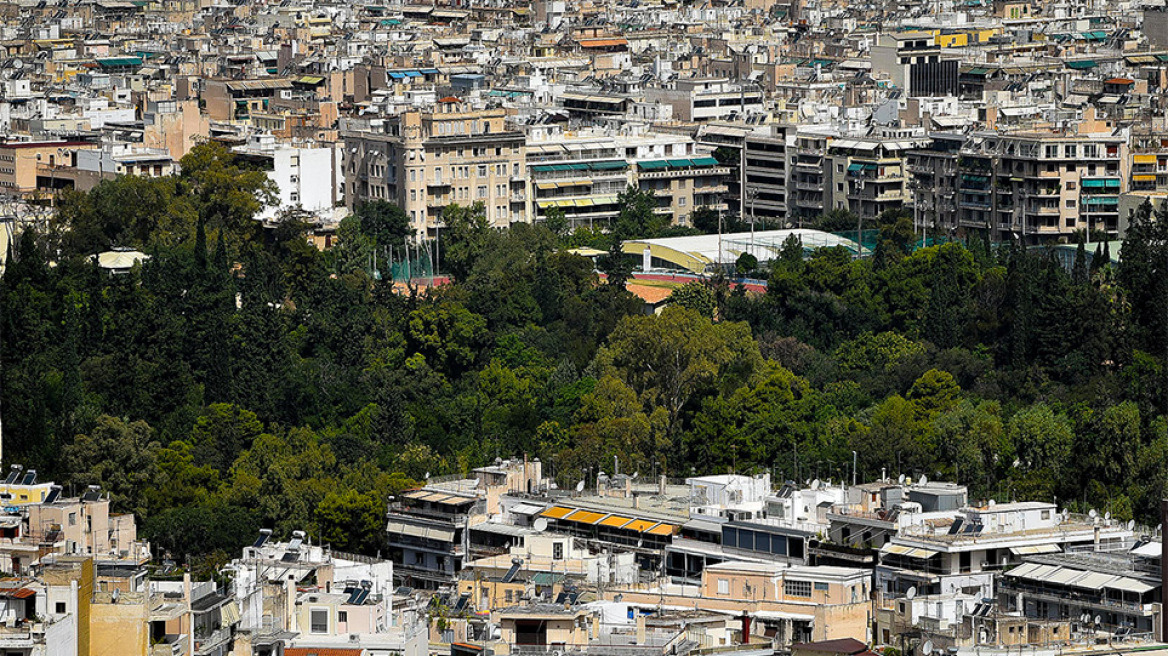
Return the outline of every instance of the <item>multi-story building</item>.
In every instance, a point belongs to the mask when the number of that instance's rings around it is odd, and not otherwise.
[[[233,149],[236,157],[260,168],[277,187],[276,203],[261,209],[255,218],[266,221],[274,220],[282,210],[296,208],[321,217],[330,215],[341,202],[344,188],[343,169],[343,150],[339,144],[321,143],[309,143],[291,144],[279,142],[269,134],[254,135],[247,144]]]
[[[924,147],[910,150],[907,155],[915,225],[927,234],[936,229],[945,233],[958,227],[957,216],[958,162],[961,148],[965,138],[962,133],[940,132],[929,134],[930,142]]]
[[[795,146],[791,155],[791,172],[789,186],[792,194],[787,201],[796,221],[813,220],[836,208],[831,201],[833,185],[844,183],[843,171],[837,176],[827,161],[828,146],[838,135],[831,129],[815,129],[798,127],[795,136]],[[838,191],[843,192],[842,185]]]
[[[1160,600],[1159,590],[1161,585],[1158,558],[1141,554],[1137,551],[1063,553],[1028,557],[1024,563],[1002,574],[999,580],[997,603],[1003,611],[1019,613],[1030,619],[1039,621],[1070,620],[1082,629],[1092,628],[1121,636],[1132,634],[1152,634],[1158,621],[1157,605]],[[1147,543],[1158,552],[1160,543]]]
[[[744,186],[745,219],[753,223],[758,221],[769,227],[783,227],[787,220],[788,210],[788,157],[787,144],[788,126],[771,125],[764,128],[757,128],[745,137]]]
[[[418,235],[433,235],[442,223],[442,211],[449,205],[471,206],[481,203],[489,222],[500,228],[525,219],[526,148],[524,134],[509,127],[504,108],[476,108],[455,98],[444,98],[431,111],[410,110],[385,120],[380,131],[346,132],[343,136],[347,160],[345,167],[345,201],[350,209],[366,201],[385,200],[403,207]]]
[[[1126,187],[1131,159],[1128,155],[1128,136],[1094,120],[1090,111],[1076,133],[1057,131],[1024,131],[1005,133],[975,133],[964,143],[959,160],[958,219],[962,226],[989,230],[996,241],[1020,236],[1031,244],[1069,237],[1079,230],[1102,231],[1114,236],[1119,234],[1119,197]]]
[[[752,111],[761,111],[764,106],[764,95],[760,86],[743,83],[733,83],[723,78],[682,78],[673,82],[672,89],[654,89],[646,92],[646,98],[651,101],[657,101],[671,106],[674,119],[697,122],[730,118],[735,115],[740,116]]]
[[[42,188],[52,189],[58,186],[51,179],[62,169],[76,166],[76,155],[78,150],[99,148],[101,144],[81,141],[65,141],[11,141],[0,143],[0,191],[9,194],[31,194]]]
[[[914,589],[921,594],[947,594],[958,592],[986,597],[993,596],[995,574],[1033,554],[1060,552],[1078,547],[1108,548],[1129,538],[1132,532],[1123,527],[1075,519],[1059,513],[1054,503],[1019,502],[964,508],[957,512],[940,510],[932,512],[901,507],[899,533],[882,547],[880,561],[876,568],[876,590],[890,599]]]
[[[878,128],[873,135],[858,138],[842,137],[830,143],[828,157],[832,171],[834,185],[830,193],[833,208],[844,207],[865,221],[874,219],[884,212],[904,207],[911,199],[907,161],[907,153],[928,143],[928,140],[918,128]]]
[[[933,34],[924,32],[881,33],[870,50],[873,74],[886,74],[892,83],[905,91],[906,95],[913,97],[956,95],[958,88],[959,60],[944,58]]]

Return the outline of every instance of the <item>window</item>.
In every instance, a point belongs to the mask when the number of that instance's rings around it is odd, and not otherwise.
[[[825,582],[814,582],[814,590],[818,592],[828,592],[829,588],[829,584]]]
[[[479,199],[484,199],[488,197],[488,188],[485,184],[477,187],[477,192],[476,197]]]
[[[488,169],[487,165],[478,165],[477,169],[477,173],[479,177],[486,177],[488,174]]]
[[[505,602],[509,604],[513,602],[513,590],[507,589],[504,594]]]
[[[730,591],[729,579],[718,579],[718,589],[717,593],[720,595],[728,595]]]
[[[322,634],[328,632],[328,609],[314,609],[310,611],[310,633]]]
[[[812,583],[808,581],[784,580],[784,594],[789,597],[796,597],[811,598]]]
[[[77,516],[75,512],[69,513],[68,521],[70,526],[76,526]]]
[[[1065,157],[1069,158],[1073,158],[1077,157],[1077,145],[1066,145],[1064,149]]]
[[[1051,516],[1051,514],[1050,510],[1043,510],[1041,513],[1041,519],[1044,520],[1049,520]]]
[[[1077,183],[1073,181],[1068,181],[1066,184],[1066,189],[1069,190],[1075,190],[1077,187]]]
[[[553,560],[559,560],[564,558],[564,546],[562,542],[557,542],[553,544]]]
[[[1058,158],[1058,146],[1054,145],[1047,145],[1045,148],[1045,157],[1049,159],[1050,158]]]
[[[1065,201],[1065,206],[1068,208],[1072,208],[1076,207],[1076,201],[1073,199],[1069,199]]]
[[[64,614],[67,612],[66,607],[66,602],[56,602],[55,607],[55,612],[58,614]]]
[[[347,622],[347,611],[338,611],[337,619],[338,623],[343,623]]]

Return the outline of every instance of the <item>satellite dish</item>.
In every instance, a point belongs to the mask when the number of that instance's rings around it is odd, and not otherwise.
[[[1097,625],[1101,624],[1101,617],[1097,614],[1093,619],[1093,623]]]
[[[639,470],[632,475],[632,479],[636,480],[639,476]]]
[[[1090,620],[1090,615],[1086,613],[1083,613],[1080,617],[1080,621],[1085,624],[1089,622]]]
[[[1134,518],[1127,523],[1127,530],[1132,531],[1130,530],[1134,530],[1135,524]]]
[[[576,486],[576,491],[581,493],[584,489],[585,485],[585,481],[581,480]]]
[[[533,527],[536,531],[542,532],[547,530],[548,524],[548,519],[541,517],[535,520]]]
[[[924,474],[923,473],[919,480],[919,485],[923,485],[927,484],[928,480],[926,475]]]
[[[988,502],[988,507],[992,508],[996,505],[996,501],[994,499],[990,499]]]
[[[914,599],[917,593],[917,588],[914,586],[908,589],[906,593],[906,599],[910,600]]]
[[[816,478],[811,482],[810,486],[811,490],[818,490],[820,486],[820,480]]]
[[[921,648],[923,654],[927,656],[933,652],[933,648],[934,646],[931,640],[927,640]]]
[[[1094,509],[1090,509],[1088,515],[1090,518],[1094,519],[1098,517],[1098,512]]]
[[[902,474],[898,476],[898,483],[903,485],[905,481],[905,476],[906,475]]]
[[[424,478],[427,480],[432,476],[428,470],[425,474]]]
[[[17,58],[12,61],[12,66],[16,69],[20,69],[24,67],[24,63],[21,59]]]

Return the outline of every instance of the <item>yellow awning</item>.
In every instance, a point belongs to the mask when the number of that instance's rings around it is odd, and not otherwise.
[[[1133,180],[1139,182],[1154,182],[1156,179],[1156,177],[1153,173],[1152,175],[1146,174],[1139,175],[1133,175]]]
[[[574,511],[574,509],[562,507],[552,507],[541,513],[541,517],[546,517],[554,519],[561,519]]]
[[[583,510],[579,510],[564,519],[568,521],[587,524],[591,525],[595,524],[605,517],[604,513],[599,513]]]
[[[623,527],[624,529],[639,532],[644,532],[655,525],[657,523],[638,519],[631,522]]]
[[[574,179],[566,181],[560,182],[560,186],[566,187],[575,186],[591,186],[594,182],[590,179]]]
[[[671,535],[675,533],[678,527],[675,525],[662,523],[645,532],[652,535],[661,535],[659,536]]]
[[[615,527],[618,528],[632,521],[631,518],[623,517],[616,515],[611,515],[600,522],[601,526]]]
[[[542,182],[536,183],[537,189],[548,190],[557,188],[557,184],[553,182]]]
[[[1134,156],[1134,163],[1139,164],[1155,164],[1157,159],[1155,154],[1138,154]]]
[[[589,207],[595,204],[592,198],[588,198],[576,199],[576,206],[581,207]]]

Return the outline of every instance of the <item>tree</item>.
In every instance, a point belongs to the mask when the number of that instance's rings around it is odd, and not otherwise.
[[[668,224],[668,217],[656,213],[657,201],[655,194],[650,190],[645,190],[629,185],[618,197],[619,213],[612,231],[619,239],[631,239],[652,238],[658,236]]]
[[[397,205],[384,200],[365,201],[357,206],[354,215],[359,223],[361,233],[369,239],[373,245],[384,247],[399,245],[414,231],[407,214]]]
[[[262,171],[249,169],[240,165],[231,151],[213,140],[195,146],[182,158],[180,179],[185,189],[189,191],[199,216],[206,220],[209,229],[226,229],[234,245],[240,240],[253,240],[260,235],[261,225],[252,218],[265,207],[275,205],[277,197],[276,184]]]
[[[335,549],[368,555],[374,555],[380,552],[382,544],[384,505],[386,501],[369,494],[363,494],[354,489],[331,491],[318,504],[315,515],[319,523],[320,539],[329,544]]]
[[[455,280],[463,281],[468,277],[476,262],[487,250],[493,233],[486,216],[485,206],[480,202],[476,202],[467,208],[456,204],[447,205],[443,210],[442,217],[445,224],[443,256],[443,266]]]
[[[722,226],[722,220],[721,212],[707,206],[702,206],[697,208],[691,213],[690,218],[691,225],[696,229],[706,234],[717,234]]]
[[[667,300],[670,304],[688,308],[696,311],[704,317],[713,319],[716,308],[716,301],[714,292],[709,285],[699,281],[693,281],[674,289]]]
[[[97,419],[96,426],[87,434],[77,435],[72,444],[64,447],[63,456],[67,470],[73,473],[73,482],[79,486],[97,485],[109,493],[114,510],[135,512],[139,517],[145,517],[148,502],[143,493],[157,478],[159,444],[154,438],[154,430],[144,421],[127,422],[121,419],[103,415]]]
[[[200,416],[191,431],[190,438],[194,460],[200,465],[208,465],[221,472],[227,472],[241,452],[249,448],[256,437],[262,433],[263,426],[256,414],[232,404],[211,404],[204,415]]]
[[[682,409],[699,390],[706,388],[731,391],[751,379],[763,362],[746,324],[729,322],[714,323],[688,307],[669,306],[658,316],[627,317],[623,319],[598,357],[603,370],[624,381],[650,406],[660,404],[668,412],[668,434],[672,437],[677,433]]]

